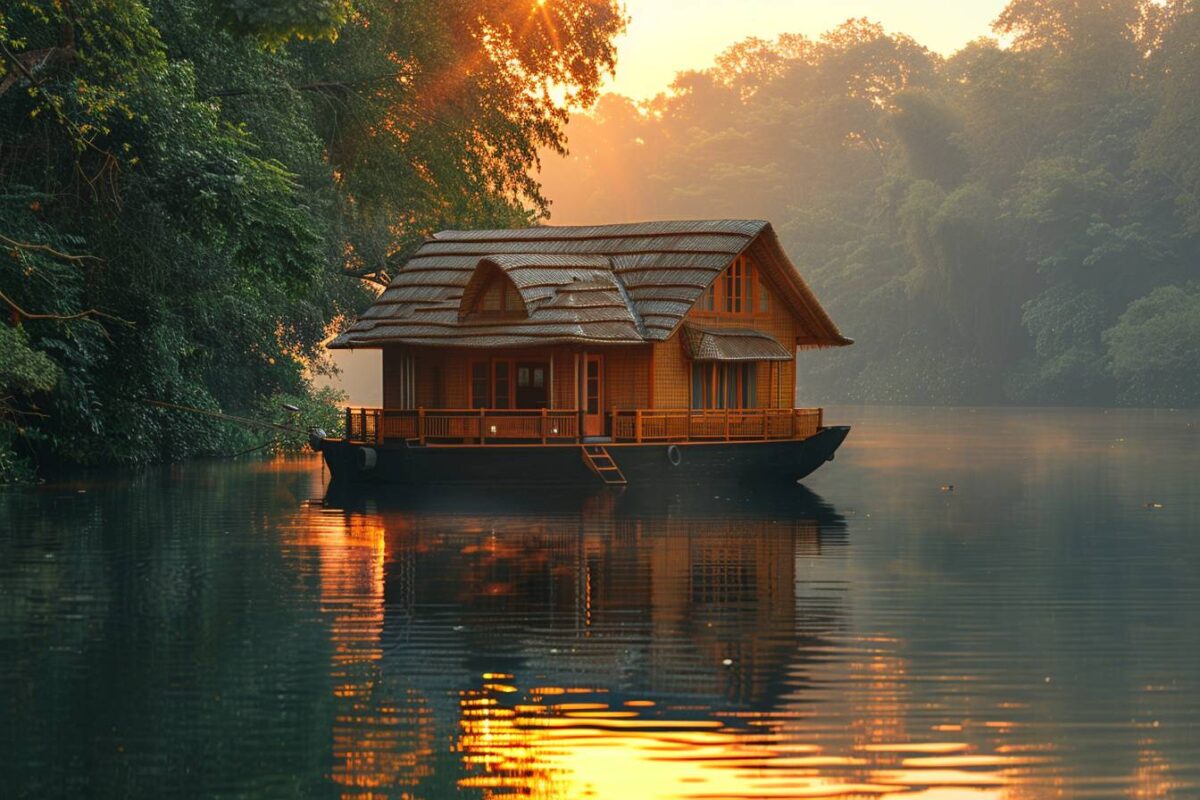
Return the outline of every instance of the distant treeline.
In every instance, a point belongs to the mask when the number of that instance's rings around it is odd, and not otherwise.
[[[856,347],[804,357],[800,374],[802,398],[905,403],[1200,405],[1200,9],[1196,2],[1014,0],[993,24],[1004,43],[981,38],[947,59],[865,20],[850,21],[817,40],[785,35],[773,41],[750,39],[730,47],[708,71],[681,73],[669,91],[642,105],[611,94],[569,125],[571,156],[566,163],[548,162],[544,189],[575,222],[668,217],[755,216],[774,221],[791,256]]]
[[[34,458],[80,463],[125,463],[246,449],[270,442],[210,419],[147,405],[149,399],[279,420],[284,401],[304,408],[299,423],[330,423],[331,398],[315,391],[307,375],[322,368],[322,342],[339,319],[359,311],[415,241],[443,227],[528,225],[546,208],[531,171],[540,150],[560,151],[567,107],[592,102],[598,82],[614,63],[613,39],[625,22],[613,0],[8,0],[0,5],[0,481],[27,473]]]

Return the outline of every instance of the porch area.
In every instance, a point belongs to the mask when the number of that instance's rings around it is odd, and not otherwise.
[[[584,437],[584,410],[572,409],[407,409],[347,408],[345,415],[345,437],[352,442],[377,445],[389,440],[407,440],[430,446],[493,446],[578,444],[590,442],[639,443],[720,442],[807,439],[823,428],[823,409],[738,408],[722,409],[613,409],[605,415],[604,435]]]

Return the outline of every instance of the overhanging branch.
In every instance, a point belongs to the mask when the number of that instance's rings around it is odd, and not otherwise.
[[[351,80],[324,80],[295,85],[286,85],[289,90],[324,93],[339,93],[349,91],[355,86],[399,77],[401,73],[394,72]],[[270,94],[273,90],[261,88],[243,87],[230,87],[204,92],[198,96],[202,99],[225,97],[235,97]]]
[[[356,269],[343,269],[342,274],[347,277],[355,278],[369,281],[380,285],[386,287],[390,284],[391,279],[387,272],[385,267],[379,267],[373,266]]]
[[[0,233],[0,244],[20,250],[45,253],[57,259],[74,263],[81,263],[87,260],[102,261],[102,259],[88,254],[76,255],[63,252],[45,244],[25,242],[12,239]]]
[[[86,319],[95,322],[95,318],[101,318],[132,327],[134,323],[128,320],[94,309],[89,309],[71,314],[37,313],[25,310],[6,294],[0,290],[0,302],[4,303],[20,318],[30,320],[70,321]]]

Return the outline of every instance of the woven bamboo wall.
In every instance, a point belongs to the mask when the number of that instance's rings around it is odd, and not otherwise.
[[[572,381],[574,377],[574,365],[570,352],[562,348],[555,348],[549,351],[548,358],[552,364],[553,379],[551,388],[552,394],[552,404],[554,408],[563,409],[574,408],[574,397]]]
[[[683,350],[680,332],[676,331],[668,341],[654,344],[654,408],[687,408],[689,403],[690,362]],[[726,316],[700,312],[696,306],[689,312],[686,319],[708,328],[750,328],[768,333],[787,349],[794,351],[798,327],[796,321],[774,289],[768,286],[770,296],[768,312],[760,315]],[[759,407],[793,407],[795,399],[795,359],[787,362],[778,362],[778,378],[773,398],[767,365],[761,363],[756,380]]]
[[[605,396],[603,402],[605,409],[636,409],[649,407],[650,395],[650,371],[651,345],[627,347],[611,347],[600,350],[605,359]]]
[[[655,408],[683,409],[689,406],[690,361],[684,352],[679,331],[665,342],[655,343],[653,372],[654,382],[653,399]]]

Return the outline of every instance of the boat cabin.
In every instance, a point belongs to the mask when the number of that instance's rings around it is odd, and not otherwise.
[[[348,409],[345,434],[350,441],[404,440],[430,446],[728,441],[805,438],[821,429],[821,409],[795,408],[796,350],[849,345],[782,250],[772,225],[762,220],[652,222],[586,227],[536,227],[508,230],[446,231],[433,236],[416,251],[374,303],[330,347],[382,349],[383,409]]]

